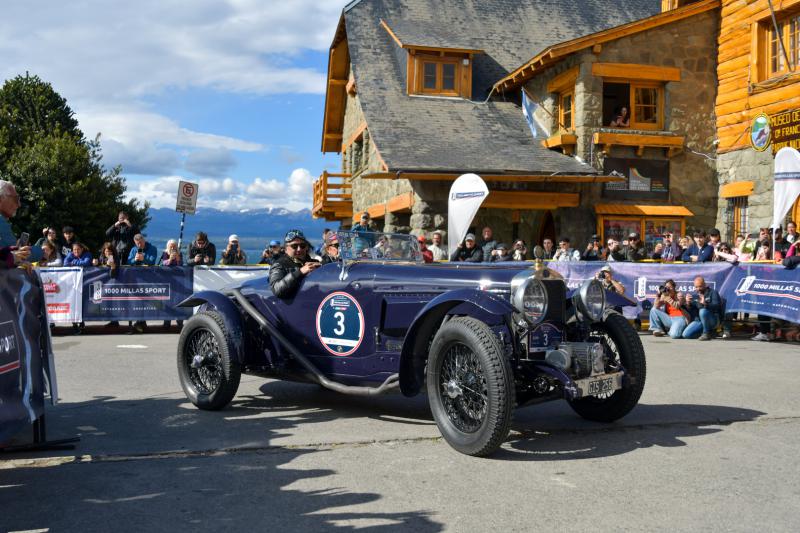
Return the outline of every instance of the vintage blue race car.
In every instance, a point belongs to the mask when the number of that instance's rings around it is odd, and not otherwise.
[[[200,308],[181,331],[177,359],[180,382],[189,400],[201,409],[222,409],[233,399],[243,373],[314,383],[341,393],[368,396],[399,390],[408,397],[427,391],[432,414],[446,442],[462,453],[481,457],[495,451],[507,438],[514,408],[564,398],[578,414],[589,420],[612,422],[635,408],[645,385],[646,364],[644,350],[635,329],[612,307],[630,302],[616,302],[595,278],[570,292],[561,276],[538,263],[469,264],[465,263],[424,264],[413,235],[373,235],[339,232],[341,257],[306,276],[294,298],[284,300],[273,295],[266,279],[253,280],[227,292],[201,291],[180,305]]]

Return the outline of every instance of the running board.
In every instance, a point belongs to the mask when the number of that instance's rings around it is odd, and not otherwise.
[[[245,298],[239,289],[233,289],[228,292],[233,296],[245,312],[257,322],[259,326],[272,336],[276,340],[310,373],[315,382],[326,388],[342,394],[362,396],[374,396],[384,394],[399,388],[399,374],[392,374],[378,387],[349,386],[331,380],[326,377],[272,324]]]

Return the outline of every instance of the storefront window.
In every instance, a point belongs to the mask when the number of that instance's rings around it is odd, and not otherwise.
[[[628,236],[631,232],[641,233],[641,218],[603,217],[603,237],[605,242],[612,238],[622,243],[623,240],[627,240]]]
[[[678,219],[651,219],[647,218],[645,222],[644,242],[648,253],[652,253],[656,243],[661,242],[665,233],[672,233],[677,241],[682,233],[682,222]]]

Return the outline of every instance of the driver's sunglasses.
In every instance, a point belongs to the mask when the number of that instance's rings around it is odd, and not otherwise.
[[[340,246],[339,243],[332,243],[334,244],[330,244],[327,246],[332,247],[330,246],[337,248],[338,250]]]
[[[308,248],[306,243],[295,243],[293,244],[288,244],[287,247],[296,250],[304,249]]]
[[[202,246],[206,244],[206,241],[200,240],[198,240],[196,241],[197,245]]]

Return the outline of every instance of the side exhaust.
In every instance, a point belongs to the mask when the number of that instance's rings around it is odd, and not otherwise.
[[[259,325],[263,329],[281,344],[311,375],[316,382],[326,388],[342,394],[362,396],[377,396],[399,388],[399,374],[390,375],[379,387],[350,386],[329,380],[273,325],[246,299],[239,289],[234,289],[229,292],[239,304]]]

